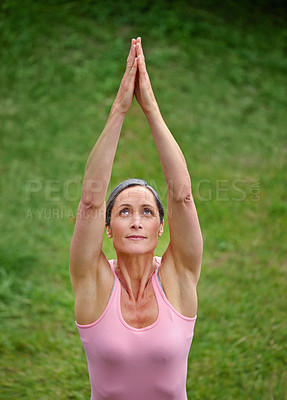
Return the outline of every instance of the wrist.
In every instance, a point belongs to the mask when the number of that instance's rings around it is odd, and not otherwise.
[[[144,111],[145,117],[146,115],[147,120],[153,119],[161,116],[161,113],[157,103],[154,103],[153,105],[148,108],[147,107]]]
[[[123,109],[119,104],[114,103],[112,106],[110,113],[112,115],[118,116],[124,118],[126,114],[127,110]]]

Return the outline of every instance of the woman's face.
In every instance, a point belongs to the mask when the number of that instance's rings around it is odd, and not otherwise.
[[[118,195],[112,208],[110,226],[106,228],[110,238],[113,238],[113,244],[116,251],[131,254],[144,254],[155,250],[158,242],[158,237],[163,233],[163,226],[160,222],[159,212],[152,192],[147,188],[140,186],[134,186],[124,190]]]

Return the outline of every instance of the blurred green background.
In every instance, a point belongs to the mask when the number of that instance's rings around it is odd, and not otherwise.
[[[89,399],[90,391],[85,355],[74,323],[73,296],[68,273],[69,251],[86,160],[104,125],[124,71],[131,38],[141,35],[151,80],[163,115],[186,157],[192,179],[192,185],[204,239],[204,253],[201,279],[198,288],[199,308],[194,340],[190,353],[187,386],[189,399],[259,399],[278,400],[287,399],[286,344],[286,220],[287,201],[286,186],[286,125],[286,45],[287,41],[286,14],[283,1],[148,1],[32,1],[2,0],[0,4],[0,203],[0,297],[1,333],[0,341],[1,399]],[[135,102],[126,117],[112,175],[111,187],[127,177],[141,177],[153,184],[166,204],[165,184],[155,147],[145,117]],[[167,229],[155,253],[161,256],[168,242]],[[105,239],[104,246],[108,257],[114,256],[110,243]]]

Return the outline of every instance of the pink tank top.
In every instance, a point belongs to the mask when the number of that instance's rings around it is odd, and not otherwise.
[[[158,267],[152,277],[152,283],[158,305],[158,318],[152,325],[139,329],[129,326],[124,320],[121,313],[120,300],[121,285],[116,275],[113,289],[105,310],[99,319],[90,325],[80,325],[76,323],[86,355],[88,366],[91,388],[91,400],[187,400],[186,388],[187,366],[188,355],[193,336],[196,318],[185,317],[177,312],[167,299],[161,286],[158,275],[158,271],[162,258],[156,257]],[[113,264],[111,259],[110,264],[114,273]]]

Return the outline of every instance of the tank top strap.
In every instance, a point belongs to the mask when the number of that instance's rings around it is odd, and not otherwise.
[[[113,259],[109,259],[111,260],[108,260],[110,266],[113,273],[115,277],[117,277],[115,271],[114,261],[116,260]]]
[[[154,278],[157,282],[159,284],[160,288],[161,289],[163,294],[165,295],[163,296],[166,296],[161,283],[158,272],[159,272],[159,269],[161,265],[161,259],[163,258],[156,256],[155,257],[157,263],[157,267],[154,274]],[[158,287],[158,285],[155,286]]]
[[[109,262],[109,264],[114,275],[114,282],[109,298],[108,302],[109,302],[113,294],[113,291],[114,293],[116,287],[119,283],[117,276],[115,272],[114,264],[114,260],[112,259],[107,261]]]
[[[161,265],[161,261],[162,257],[156,256],[155,255],[155,259],[157,264],[156,273],[158,273],[158,271]]]

